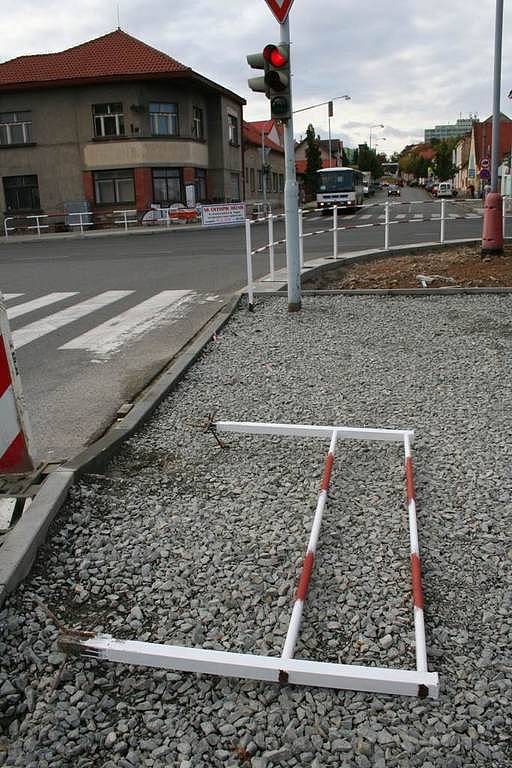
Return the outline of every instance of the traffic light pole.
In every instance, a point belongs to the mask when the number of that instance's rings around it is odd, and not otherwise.
[[[299,243],[298,188],[296,179],[294,138],[293,127],[293,118],[290,113],[290,118],[284,122],[284,139],[286,176],[285,191],[285,210],[286,246],[288,281],[288,312],[300,311],[301,307],[300,253]],[[290,36],[289,17],[280,26],[281,32],[279,41],[283,44],[290,44]],[[292,98],[291,85],[290,85],[290,102]],[[289,109],[292,113],[292,102]]]

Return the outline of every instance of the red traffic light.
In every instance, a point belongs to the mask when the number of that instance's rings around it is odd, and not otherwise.
[[[282,68],[288,64],[288,56],[286,51],[283,47],[279,47],[275,45],[269,44],[264,48],[263,55],[266,61],[270,63],[270,65],[276,68]]]

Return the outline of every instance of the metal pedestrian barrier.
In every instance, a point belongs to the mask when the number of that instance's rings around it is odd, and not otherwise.
[[[339,233],[349,231],[382,228],[384,234],[383,253],[391,248],[391,228],[400,225],[418,224],[432,221],[439,222],[440,229],[438,242],[442,244],[446,243],[446,223],[463,220],[474,220],[480,216],[473,214],[446,214],[446,199],[437,200],[393,202],[386,201],[363,206],[363,210],[379,208],[384,208],[383,221],[368,223],[339,226],[339,213],[341,209],[336,204],[321,211],[332,211],[333,219],[333,226],[304,233],[304,218],[320,212],[315,209],[306,211],[299,209],[299,225],[300,265],[302,270],[304,263],[304,241],[313,237],[333,233],[332,255],[325,258],[339,259]],[[249,306],[252,310],[254,302],[253,256],[269,251],[269,282],[276,282],[275,248],[286,244],[286,238],[274,240],[274,223],[284,218],[284,214],[271,214],[265,217],[254,220],[246,219],[246,249],[247,283]],[[405,206],[420,206],[422,205],[440,205],[440,212],[420,220],[413,218],[394,220],[390,217],[394,209]],[[266,223],[268,230],[268,242],[264,245],[256,248],[252,247],[252,229],[255,224]],[[512,197],[503,197],[503,236],[506,237],[506,222],[510,215]],[[450,204],[467,204],[467,201],[449,200]]]

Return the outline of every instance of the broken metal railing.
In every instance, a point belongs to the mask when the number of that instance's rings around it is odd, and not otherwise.
[[[296,438],[313,437],[329,439],[330,443],[308,545],[296,593],[288,630],[280,657],[244,654],[194,647],[186,647],[129,640],[117,640],[108,635],[99,634],[92,637],[85,637],[74,634],[61,636],[59,642],[61,649],[68,653],[94,659],[135,665],[263,681],[315,686],[368,692],[438,698],[439,691],[438,674],[428,671],[423,608],[423,602],[411,449],[414,433],[409,430],[400,430],[264,423],[211,421],[205,431],[265,435],[278,435]],[[339,439],[346,439],[402,443],[404,449],[409,527],[416,656],[416,670],[410,670],[321,662],[295,658],[295,649],[299,635],[304,606],[313,569],[316,550],[334,462],[336,444]]]

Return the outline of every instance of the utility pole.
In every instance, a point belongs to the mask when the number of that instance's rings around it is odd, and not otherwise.
[[[266,172],[266,165],[265,142],[265,133],[263,128],[261,134],[262,144],[261,150],[262,158],[262,162],[261,166],[262,170],[262,185],[263,199],[265,207],[265,215],[267,211],[267,195]]]
[[[285,189],[285,213],[286,247],[288,279],[288,311],[293,312],[301,310],[301,285],[298,204],[298,187],[296,179],[294,138],[293,127],[291,79],[290,82],[290,116],[284,123],[284,139],[286,178]],[[284,23],[280,23],[280,43],[290,46],[290,33],[289,16]]]
[[[503,253],[503,224],[502,209],[503,203],[501,195],[498,191],[498,173],[500,134],[500,99],[502,54],[503,12],[504,0],[496,0],[495,38],[494,61],[493,96],[492,148],[491,155],[491,191],[485,196],[481,255],[497,255]]]
[[[332,165],[332,159],[331,136],[331,118],[333,115],[333,102],[329,100],[328,105],[328,124],[329,146],[329,167],[333,166]]]

